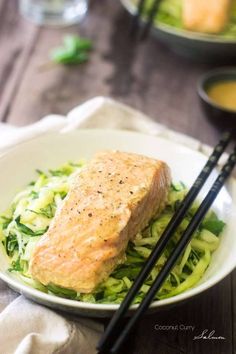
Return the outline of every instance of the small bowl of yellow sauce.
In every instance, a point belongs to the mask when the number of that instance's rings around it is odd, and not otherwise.
[[[209,72],[202,77],[199,82],[198,87],[198,92],[201,102],[203,108],[208,118],[212,120],[223,128],[227,128],[236,126],[236,67],[234,68],[228,68],[216,69]]]

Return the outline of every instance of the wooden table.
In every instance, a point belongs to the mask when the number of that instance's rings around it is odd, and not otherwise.
[[[214,144],[219,136],[217,129],[208,122],[201,112],[196,94],[196,83],[200,75],[207,70],[209,66],[192,62],[175,55],[153,38],[137,46],[127,37],[130,20],[129,16],[122,8],[119,1],[109,0],[92,1],[90,11],[86,19],[79,27],[60,30],[40,28],[22,19],[18,14],[16,0],[0,0],[0,121],[18,125],[24,125],[38,120],[47,113],[65,114],[74,106],[98,95],[110,96],[142,111],[157,121],[163,123],[169,127],[197,138],[205,143]],[[235,332],[235,307],[236,273],[234,272],[218,285],[201,295],[177,307],[147,316],[141,320],[123,352],[129,354],[200,354],[223,354],[236,353],[234,344]],[[79,67],[47,66],[49,49],[60,44],[63,33],[74,32],[93,39],[95,49],[88,64]],[[201,333],[204,329],[215,330],[215,336],[225,336],[226,340],[193,340],[193,336]],[[165,329],[159,326],[175,326],[179,329]],[[183,327],[194,326],[194,332]]]

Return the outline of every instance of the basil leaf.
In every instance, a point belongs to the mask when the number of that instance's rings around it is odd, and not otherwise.
[[[11,265],[11,267],[7,270],[10,272],[14,271],[21,272],[23,271],[23,269],[20,263],[20,258],[16,259],[18,260],[12,262]]]
[[[226,224],[221,220],[220,220],[214,212],[211,212],[209,216],[207,216],[205,220],[203,222],[201,226],[201,228],[207,229],[207,230],[211,232],[217,236],[221,235],[220,234],[223,230]]]
[[[6,247],[7,253],[10,257],[14,252],[16,249],[17,251],[19,247],[18,244],[17,236],[14,234],[9,234],[6,238]]]
[[[83,63],[87,61],[89,57],[88,53],[92,48],[92,43],[91,41],[87,39],[81,38],[75,35],[67,35],[66,37],[65,35],[63,42],[64,46],[56,48],[52,51],[50,56],[52,60],[56,63],[63,64],[79,64]]]
[[[8,218],[4,216],[1,216],[0,219],[1,225],[3,230],[5,230],[8,226],[12,220],[11,218]]]
[[[47,227],[44,229],[39,230],[35,231],[34,231],[25,225],[20,222],[20,216],[18,216],[15,220],[15,221],[17,225],[18,230],[23,233],[30,236],[34,237],[36,236],[40,236],[44,234],[48,229],[48,227]]]
[[[77,294],[77,292],[73,290],[64,288],[59,286],[57,286],[53,284],[49,284],[48,286],[47,284],[47,289],[58,296],[62,297],[71,298],[76,298]]]

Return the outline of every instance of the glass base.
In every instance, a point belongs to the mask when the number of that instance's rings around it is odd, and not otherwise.
[[[76,0],[66,1],[60,0],[54,1],[50,1],[20,0],[20,11],[23,16],[30,21],[40,25],[53,26],[57,27],[66,26],[72,25],[78,23],[83,19],[87,12],[88,8],[88,0]]]

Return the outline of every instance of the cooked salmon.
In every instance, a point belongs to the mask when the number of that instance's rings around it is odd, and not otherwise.
[[[45,285],[50,283],[84,293],[93,292],[96,287],[111,274],[115,267],[125,259],[125,252],[128,242],[148,224],[149,220],[160,212],[166,203],[170,181],[170,170],[164,162],[136,154],[114,151],[100,152],[78,173],[74,177],[69,193],[58,210],[48,230],[42,237],[34,249],[30,263],[30,270],[32,277]]]
[[[216,33],[221,32],[224,28],[229,18],[230,7],[231,5],[231,0],[183,0],[183,23],[185,28],[189,30],[202,32],[207,33]]]

